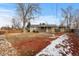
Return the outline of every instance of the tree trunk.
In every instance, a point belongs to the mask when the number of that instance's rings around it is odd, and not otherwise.
[[[23,28],[22,26],[23,33],[25,33],[25,29],[26,31],[25,26],[25,22],[23,22]]]

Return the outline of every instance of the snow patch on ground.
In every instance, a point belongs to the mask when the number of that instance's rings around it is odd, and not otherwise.
[[[35,55],[38,56],[71,56],[72,55],[71,52],[69,52],[70,47],[68,41],[67,43],[68,37],[65,33],[64,35],[62,35],[58,38],[56,40],[52,41],[50,45],[49,45],[40,52],[37,54]]]

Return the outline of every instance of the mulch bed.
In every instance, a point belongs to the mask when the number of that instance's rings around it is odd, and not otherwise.
[[[75,35],[77,34],[71,33],[67,35],[69,36],[69,38],[68,42],[70,43],[70,48],[71,46],[70,51],[71,52],[73,56],[79,56],[79,37],[77,36]]]
[[[52,40],[48,38],[43,37],[39,38],[41,37],[36,37],[32,38],[28,40],[29,39],[25,40],[22,40],[15,43],[13,45],[17,50],[19,54],[19,55],[23,56],[27,56],[25,55],[30,56],[31,56],[35,55],[44,48],[51,43]]]

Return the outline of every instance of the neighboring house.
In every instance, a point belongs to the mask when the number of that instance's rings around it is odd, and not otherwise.
[[[36,31],[41,32],[47,32],[54,33],[56,28],[58,27],[55,25],[44,24],[40,24],[38,25],[31,25],[30,30],[30,32]]]

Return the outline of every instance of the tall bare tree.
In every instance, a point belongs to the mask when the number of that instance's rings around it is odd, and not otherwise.
[[[70,6],[65,9],[62,8],[61,11],[62,9],[62,15],[64,19],[63,23],[64,22],[63,24],[66,23],[68,29],[69,28],[70,28],[72,20],[73,20],[73,14],[72,7]]]
[[[74,23],[75,27],[73,28],[78,29],[79,27],[79,9],[76,9],[74,13],[74,20],[73,20],[75,24]]]
[[[22,22],[22,29],[25,30],[26,24],[27,22],[27,25],[30,20],[35,18],[36,14],[40,13],[40,9],[39,4],[34,4],[26,3],[28,4],[24,3],[18,3],[17,6],[17,13],[19,18]]]

